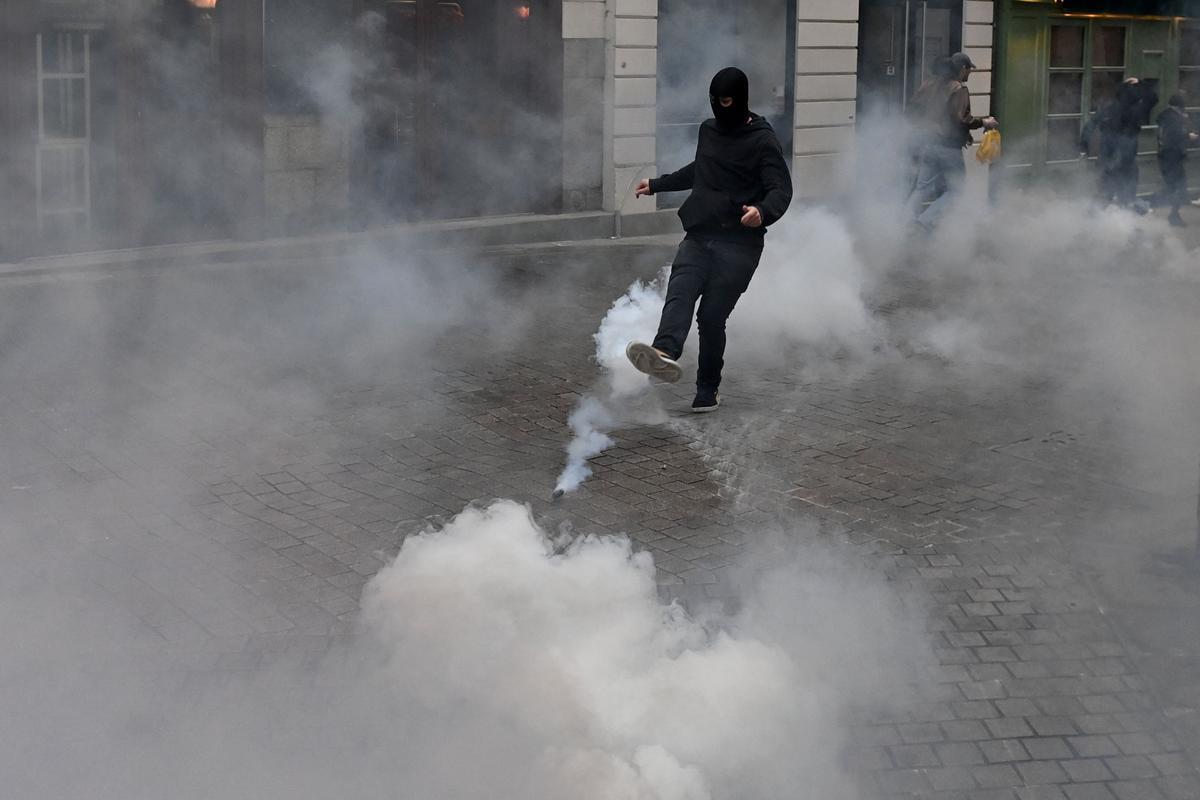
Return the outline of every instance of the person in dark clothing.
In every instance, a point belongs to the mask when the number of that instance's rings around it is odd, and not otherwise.
[[[1136,77],[1127,78],[1118,88],[1115,97],[1103,103],[1082,129],[1080,139],[1080,151],[1084,157],[1090,152],[1092,137],[1099,136],[1098,160],[1100,171],[1098,198],[1101,204],[1115,203],[1145,213],[1144,209],[1138,204],[1136,194],[1139,172],[1137,162],[1138,140],[1142,127],[1148,123],[1151,112],[1158,101],[1158,96],[1152,85],[1143,83]]]
[[[932,121],[930,110],[935,105],[934,96],[945,97],[949,82],[956,79],[957,73],[949,57],[943,57],[933,60],[928,78],[920,85],[907,105],[907,113],[910,130],[909,155],[912,166],[908,188],[909,198],[913,196],[920,173],[920,168],[925,149],[938,124]],[[939,195],[947,190],[943,182],[929,189]]]
[[[640,197],[661,192],[692,190],[678,212],[686,234],[673,262],[658,331],[652,344],[631,342],[625,352],[638,370],[668,382],[677,382],[683,374],[678,363],[695,312],[699,336],[699,360],[693,412],[713,411],[718,407],[726,341],[726,321],[749,284],[761,258],[766,228],[784,216],[793,195],[788,167],[776,135],[767,120],[749,110],[749,82],[743,71],[730,66],[717,73],[710,84],[710,101],[714,116],[700,125],[695,160],[676,172],[639,182],[634,193]]]
[[[1182,219],[1179,212],[1182,205],[1188,202],[1185,162],[1189,145],[1196,143],[1200,135],[1192,131],[1186,111],[1186,99],[1182,90],[1169,97],[1167,108],[1157,117],[1158,131],[1158,160],[1165,187],[1165,196],[1172,209],[1167,221],[1172,225],[1182,227],[1186,225]]]
[[[921,148],[917,178],[909,199],[915,211],[926,203],[931,204],[916,216],[916,223],[927,232],[931,230],[965,180],[963,149],[973,143],[972,131],[982,127],[990,129],[998,126],[994,117],[979,118],[972,115],[969,90],[966,84],[975,65],[966,53],[958,53],[936,63],[930,80],[923,84],[913,99]]]

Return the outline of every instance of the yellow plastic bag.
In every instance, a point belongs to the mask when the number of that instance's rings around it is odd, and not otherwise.
[[[1002,144],[1000,131],[996,129],[992,129],[984,132],[980,145],[976,153],[976,157],[979,162],[986,164],[990,164],[999,159],[1002,153]]]

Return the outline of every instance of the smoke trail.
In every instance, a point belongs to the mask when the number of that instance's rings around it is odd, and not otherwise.
[[[586,462],[613,444],[607,433],[628,417],[637,396],[649,386],[648,377],[634,369],[625,356],[625,348],[631,340],[649,341],[654,335],[664,300],[669,267],[665,267],[657,279],[650,282],[636,281],[610,308],[594,337],[596,344],[596,359],[603,371],[601,395],[594,393],[584,396],[567,421],[574,436],[567,447],[568,457],[566,466],[560,475],[555,490],[555,495],[576,490],[592,473]]]

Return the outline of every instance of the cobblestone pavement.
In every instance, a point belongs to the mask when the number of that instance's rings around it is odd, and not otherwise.
[[[929,661],[886,710],[860,710],[846,759],[872,796],[964,800],[1184,800],[1200,798],[1193,758],[1200,754],[1200,598],[1188,548],[1195,539],[1195,494],[1157,488],[1123,471],[1119,435],[1057,402],[1053,376],[1032,380],[997,366],[983,384],[966,387],[933,359],[822,373],[819,378],[766,380],[731,366],[722,412],[693,419],[684,388],[666,390],[667,422],[619,430],[582,490],[555,505],[548,496],[564,454],[566,416],[594,379],[590,335],[609,304],[634,277],[651,275],[670,256],[670,245],[653,241],[500,249],[476,260],[503,283],[508,301],[536,292],[555,301],[530,324],[515,324],[489,341],[478,325],[431,331],[420,356],[389,363],[386,346],[355,339],[352,352],[321,319],[308,331],[307,300],[338,281],[345,265],[329,261],[7,279],[3,334],[11,359],[0,394],[0,507],[8,537],[42,558],[17,589],[36,608],[38,585],[55,574],[81,576],[80,611],[136,635],[136,656],[189,680],[311,659],[354,630],[359,591],[409,534],[482,498],[509,497],[528,503],[548,525],[570,522],[577,530],[625,533],[654,556],[664,594],[693,604],[728,597],[727,577],[770,520],[801,521],[808,535],[826,537],[922,600],[916,629],[929,644]],[[257,321],[231,323],[230,306]],[[283,329],[290,344],[272,338],[271,325]]]

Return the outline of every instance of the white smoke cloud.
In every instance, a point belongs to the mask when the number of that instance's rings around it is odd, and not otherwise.
[[[836,701],[820,693],[825,685],[805,668],[818,665],[828,653],[806,655],[800,662],[780,644],[738,631],[738,621],[727,619],[723,631],[704,627],[675,605],[663,605],[657,597],[654,565],[648,553],[633,553],[628,539],[586,537],[567,543],[554,541],[537,526],[525,507],[503,500],[485,508],[468,509],[443,529],[408,538],[395,561],[374,578],[364,592],[364,619],[401,689],[439,720],[426,733],[434,750],[453,751],[465,737],[482,747],[479,732],[525,743],[525,763],[507,763],[508,774],[520,777],[514,797],[637,798],[641,800],[697,800],[733,796],[763,800],[784,795],[805,780],[829,787],[825,798],[850,796],[837,768]],[[458,798],[497,796],[487,782],[474,787],[458,786]],[[830,641],[816,636],[803,644],[819,648]],[[830,777],[811,779],[813,769]]]
[[[879,326],[863,298],[871,276],[862,258],[857,254],[855,238],[845,220],[831,211],[817,208],[794,211],[771,228],[760,265],[748,289],[730,319],[729,353],[752,355],[758,360],[767,359],[781,366],[787,350],[799,347],[826,353],[845,348],[862,353],[880,337]]]

